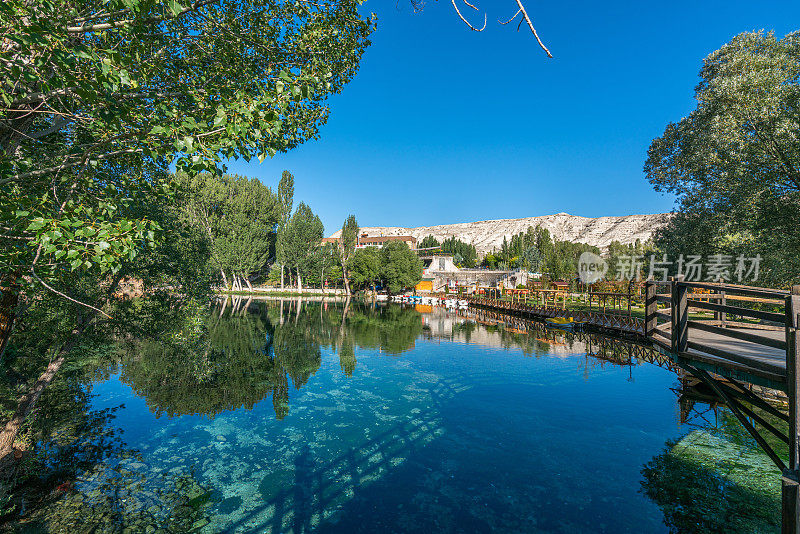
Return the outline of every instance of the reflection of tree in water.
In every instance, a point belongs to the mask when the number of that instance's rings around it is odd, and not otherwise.
[[[338,351],[342,372],[348,377],[354,373],[357,363],[355,347],[378,348],[387,353],[396,354],[413,348],[415,340],[422,330],[422,321],[418,312],[396,306],[376,307],[353,302],[346,305],[298,301],[250,305],[242,309],[211,312],[206,320],[204,334],[196,342],[167,344],[144,340],[129,343],[123,352],[121,379],[144,397],[153,414],[173,416],[199,414],[212,417],[224,411],[243,407],[250,409],[270,394],[277,419],[283,419],[289,412],[289,389],[301,389],[321,366],[321,346]]]
[[[357,362],[352,336],[345,335],[339,348],[339,358],[341,370],[348,377],[352,376],[356,366]]]
[[[0,468],[0,504],[2,511],[1,527],[24,523],[26,532],[120,532],[134,524],[143,531],[185,532],[206,520],[207,498],[197,498],[209,494],[189,474],[161,476],[156,485],[149,483],[150,475],[134,467],[145,465],[138,461],[138,452],[127,447],[112,424],[117,409],[91,410],[92,395],[85,384],[97,377],[100,369],[108,369],[113,360],[115,349],[109,342],[80,347],[80,356],[43,394],[38,403],[37,417],[30,420],[20,444],[25,450]]]
[[[390,354],[399,354],[413,348],[416,340],[423,331],[423,326],[420,313],[413,309],[394,305],[371,308],[364,306],[356,306],[347,318],[347,329],[349,334],[353,336],[354,343],[360,348],[379,349]]]
[[[665,524],[675,533],[739,533],[744,534],[780,531],[780,472],[727,409],[721,409],[719,413],[718,427],[711,429],[695,430],[678,442],[668,442],[664,452],[655,457],[642,468],[642,491],[662,509]],[[766,418],[770,414],[761,413]]]
[[[171,416],[190,414],[213,416],[223,411],[244,406],[249,409],[272,391],[270,348],[272,340],[268,323],[260,315],[245,313],[219,317],[212,313],[207,320],[205,336],[198,343],[186,344],[176,343],[167,345],[152,341],[139,341],[129,346],[123,361],[122,381],[128,384],[139,394],[144,396],[149,407],[156,415],[167,414]]]
[[[313,315],[308,313],[301,313],[292,320],[275,327],[274,340],[272,351],[272,375],[275,386],[273,401],[276,415],[280,420],[288,414],[289,390],[287,376],[290,378],[295,389],[300,389],[319,368],[321,364],[321,357],[320,344],[314,337]]]
[[[176,343],[167,345],[151,341],[138,341],[128,346],[123,359],[122,380],[144,397],[152,412],[171,416],[198,414],[212,417],[224,411],[244,407],[249,409],[272,393],[275,412],[278,418],[286,417],[288,411],[289,379],[298,390],[321,365],[320,349],[308,314],[294,315],[282,324],[268,315],[262,307],[251,306],[252,313],[246,309],[232,313],[211,312],[205,323],[205,333],[199,341],[190,344]]]

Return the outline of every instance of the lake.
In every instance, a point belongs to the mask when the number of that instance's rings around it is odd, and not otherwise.
[[[779,531],[775,494],[780,476],[726,411],[679,398],[682,380],[667,362],[645,363],[648,351],[634,344],[593,335],[574,335],[471,310],[459,311],[357,302],[253,301],[245,306],[242,300],[209,310],[205,343],[189,354],[142,342],[123,349],[88,385],[93,410],[113,410],[115,418],[108,423],[124,442],[124,452],[86,470],[75,480],[75,490],[54,506],[50,528],[76,529],[95,519],[104,531],[301,532],[330,533],[471,532],[598,533]],[[692,484],[713,488],[700,497],[691,494]]]

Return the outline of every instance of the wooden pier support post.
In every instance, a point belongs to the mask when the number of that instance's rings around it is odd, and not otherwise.
[[[786,331],[786,368],[787,394],[789,402],[789,466],[784,472],[782,478],[782,534],[800,534],[800,434],[800,410],[797,403],[800,398],[800,371],[797,351],[800,344],[800,321],[798,315],[800,311],[800,285],[796,285],[792,287],[792,294],[785,299]]]

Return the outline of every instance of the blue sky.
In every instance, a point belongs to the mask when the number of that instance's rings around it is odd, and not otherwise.
[[[693,109],[693,93],[702,59],[741,31],[767,29],[782,35],[800,28],[800,1],[711,0],[644,2],[617,1],[525,2],[539,33],[556,58],[548,60],[529,32],[498,24],[496,19],[509,17],[515,10],[514,0],[484,0],[489,20],[485,32],[472,32],[458,19],[448,1],[430,1],[422,13],[414,13],[406,0],[367,0],[362,9],[378,14],[378,26],[355,79],[330,101],[331,115],[319,139],[265,162],[230,161],[229,171],[257,178],[274,188],[284,168],[295,174],[295,199],[305,201],[323,219],[327,235],[338,229],[349,212],[356,215],[361,226],[414,226],[542,215],[563,212],[589,217],[670,211],[674,199],[654,192],[641,171],[648,146],[670,121],[677,121]]]

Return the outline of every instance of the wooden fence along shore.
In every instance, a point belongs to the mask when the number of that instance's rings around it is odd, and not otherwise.
[[[565,310],[557,306],[543,306],[522,300],[518,302],[472,296],[462,296],[474,307],[527,318],[540,319],[567,315],[596,329],[643,339],[721,399],[782,472],[782,533],[800,534],[800,364],[797,353],[800,342],[800,285],[789,291],[719,283],[689,282],[679,277],[668,281],[647,281],[645,287],[645,318],[591,311]],[[788,400],[788,414],[756,395],[745,383],[760,385],[785,392]],[[788,462],[772,448],[765,438],[769,433],[788,446]]]

